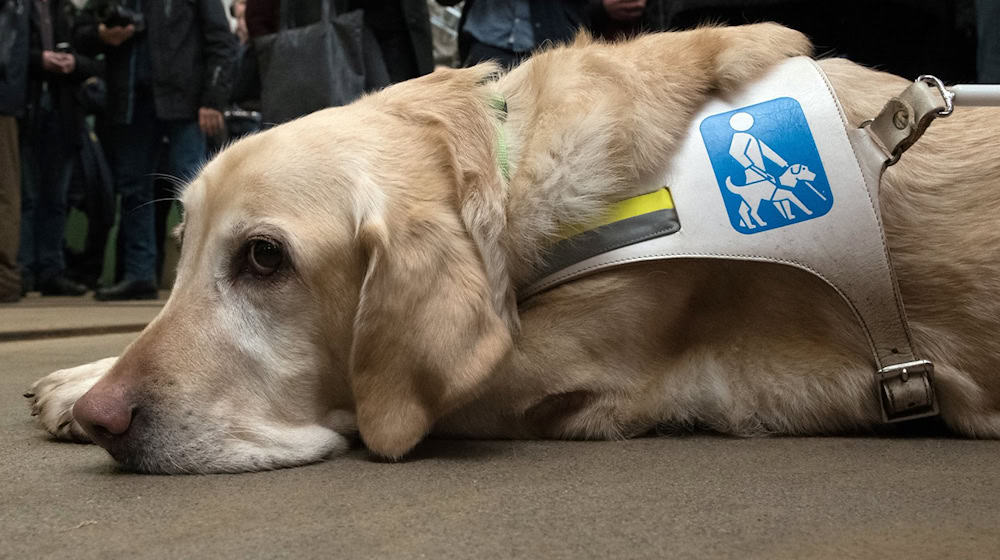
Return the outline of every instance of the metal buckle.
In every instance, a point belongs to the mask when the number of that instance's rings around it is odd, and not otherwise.
[[[927,360],[919,360],[885,367],[876,372],[876,383],[880,401],[883,421],[889,423],[911,420],[938,414],[938,407],[933,386],[933,364]]]
[[[920,75],[915,82],[922,82],[926,83],[936,88],[943,99],[945,103],[945,107],[937,112],[937,116],[942,117],[946,117],[952,114],[954,109],[954,103],[955,93],[947,89],[941,80],[932,75]]]

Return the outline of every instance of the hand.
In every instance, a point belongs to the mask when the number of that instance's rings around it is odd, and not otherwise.
[[[117,47],[132,37],[135,32],[135,27],[132,23],[125,27],[119,26],[107,27],[104,23],[98,25],[98,34],[101,41],[109,45]]]
[[[71,74],[75,69],[75,55],[68,53],[56,53],[62,55],[61,69],[62,73],[67,74]]]
[[[199,110],[199,125],[204,134],[210,136],[214,136],[220,134],[224,127],[224,118],[222,113],[218,110],[202,106]]]
[[[75,58],[74,54],[51,51],[43,51],[42,56],[43,68],[48,72],[60,74],[69,74],[73,72],[75,68]]]
[[[42,52],[42,66],[45,71],[55,73],[63,73],[62,68],[64,53],[60,53],[46,50]]]
[[[603,0],[603,6],[609,17],[613,20],[625,22],[636,20],[642,15],[646,2],[645,0]]]

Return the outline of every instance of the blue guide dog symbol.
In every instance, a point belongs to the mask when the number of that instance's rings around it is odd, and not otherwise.
[[[825,215],[833,207],[833,196],[814,140],[800,105],[793,98],[783,97],[708,117],[701,122],[700,129],[733,227],[741,233],[750,234],[786,226]]]

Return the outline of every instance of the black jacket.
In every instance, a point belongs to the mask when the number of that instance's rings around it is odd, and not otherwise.
[[[27,88],[29,17],[31,10],[30,0],[0,0],[0,115],[19,116],[24,107]]]
[[[157,117],[161,119],[196,119],[199,107],[223,109],[227,103],[237,51],[237,39],[231,31],[221,3],[217,0],[141,0],[146,30],[117,47],[104,44],[98,37],[98,5],[79,19],[75,34],[79,48],[93,53],[104,52],[107,58],[108,114],[112,122],[122,124],[131,122],[135,86],[136,46],[139,41],[146,41],[151,65],[151,84]],[[121,0],[121,4],[134,10],[139,0]]]
[[[348,3],[351,9],[363,9],[365,13],[365,23],[373,32],[379,45],[392,81],[397,82],[428,74],[434,70],[432,33],[426,0],[352,0]]]
[[[934,74],[948,84],[975,79],[974,11],[971,0],[894,0],[890,2],[874,2],[870,0],[842,0],[835,2],[821,2],[814,0],[648,0],[643,23],[646,30],[686,29],[707,23],[735,25],[748,22],[773,21],[805,33],[823,56],[843,56],[853,61],[912,79],[922,74]],[[998,1],[988,0],[984,4]]]
[[[328,0],[333,14],[341,14],[358,9],[363,9],[366,28],[373,32],[393,83],[433,72],[434,67],[432,35],[426,0]],[[280,18],[281,0],[248,0],[246,12],[247,26],[251,38],[277,32],[281,23]],[[291,3],[288,11],[294,21],[285,24],[289,27],[301,27],[321,20],[322,0],[284,0]]]
[[[40,101],[43,85],[46,84],[65,131],[70,131],[79,125],[84,115],[80,109],[75,97],[79,84],[90,77],[103,77],[103,63],[72,49],[75,59],[75,69],[69,74],[56,73],[45,70],[43,64],[43,49],[40,24],[36,10],[31,8],[31,27],[28,62],[29,74],[28,94],[27,99],[29,121],[32,116],[32,108]],[[48,5],[52,21],[54,45],[71,42],[75,9],[69,0],[49,0]]]

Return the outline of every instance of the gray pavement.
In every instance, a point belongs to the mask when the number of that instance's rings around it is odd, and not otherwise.
[[[0,509],[0,558],[655,558],[994,558],[1000,554],[1000,442],[934,438],[781,438],[741,440],[707,435],[608,442],[428,441],[407,460],[396,464],[370,461],[361,448],[328,462],[292,469],[243,475],[151,476],[121,472],[99,447],[52,442],[33,424],[21,393],[35,378],[52,370],[119,353],[135,334],[109,334],[0,341]],[[124,306],[77,303],[76,313],[113,325],[134,320],[108,321],[108,316],[125,317]],[[23,325],[35,319],[18,311],[32,305],[0,306],[2,329],[14,317]]]

